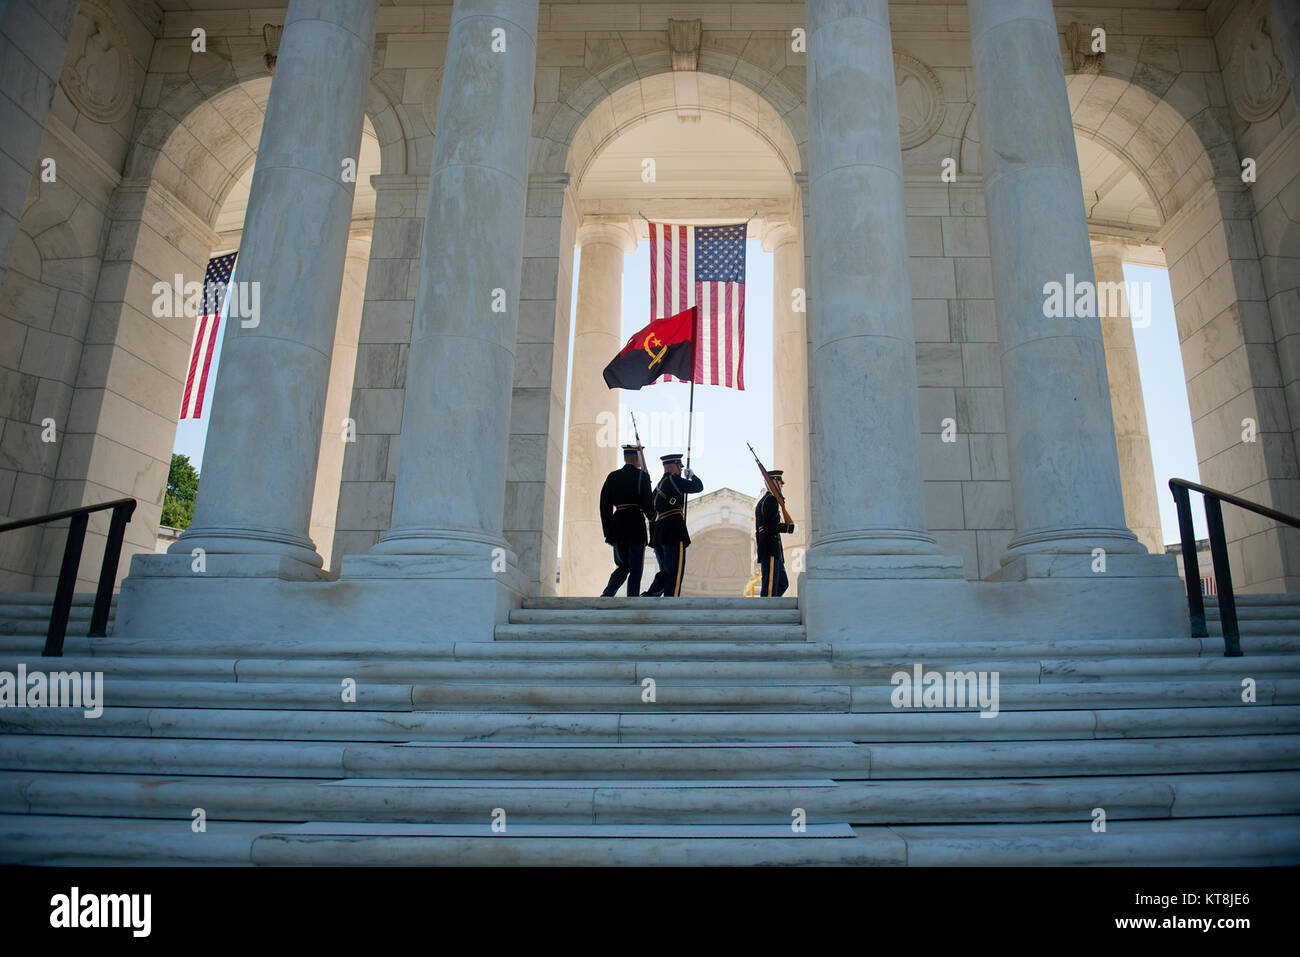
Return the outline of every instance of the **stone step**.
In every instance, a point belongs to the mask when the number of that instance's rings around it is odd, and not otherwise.
[[[1289,619],[1259,619],[1255,620],[1239,619],[1238,624],[1239,634],[1292,636],[1300,635],[1300,621]],[[1223,633],[1221,622],[1216,618],[1207,617],[1207,631],[1209,635],[1221,637]]]
[[[564,640],[459,642],[452,645],[370,638],[344,642],[306,639],[269,642],[244,639],[144,639],[115,636],[92,639],[68,635],[64,656],[131,657],[294,660],[385,661],[399,662],[465,660],[715,660],[868,661],[942,663],[993,659],[1098,658],[1223,656],[1222,637],[1141,639],[1065,639],[1058,641],[950,641],[874,642],[850,646],[802,641],[780,642],[744,642],[671,640],[619,641]],[[1244,635],[1241,646],[1247,657],[1278,654],[1300,654],[1300,635]],[[0,655],[15,659],[23,655],[39,655],[44,643],[43,634],[24,637],[0,636]]]
[[[1300,594],[1280,593],[1234,593],[1234,600],[1239,609],[1247,607],[1287,606],[1295,608],[1300,615]],[[1218,607],[1218,596],[1204,596],[1204,604],[1207,610]]]
[[[296,825],[229,822],[200,835],[192,833],[188,821],[0,814],[0,864],[98,866],[149,863],[158,865],[549,866],[746,866],[759,865],[1020,866],[1037,865],[1294,866],[1300,863],[1300,824],[1291,816],[1216,817],[1134,821],[1110,819],[1103,835],[1078,822],[854,827],[852,839],[841,837],[841,825],[808,824],[807,833],[792,835],[789,825],[603,825],[513,825],[506,834],[493,834],[485,825],[383,824],[314,821]]]
[[[913,677],[916,660],[877,661],[872,659],[817,661],[601,660],[593,661],[402,659],[370,661],[339,659],[230,659],[158,656],[100,656],[66,655],[58,659],[0,654],[0,672],[17,673],[21,664],[30,672],[98,672],[115,679],[147,680],[268,681],[341,681],[348,679],[371,684],[412,684],[420,682],[639,682],[645,679],[702,684],[806,684],[891,682],[899,671]],[[1081,680],[1238,675],[1288,677],[1300,672],[1300,655],[1261,655],[1239,660],[1219,657],[1090,659],[931,660],[920,663],[924,671],[999,674],[999,681],[1040,682]]]
[[[1242,623],[1248,622],[1253,623],[1263,621],[1285,620],[1300,625],[1300,605],[1244,605],[1237,608],[1238,620]],[[1207,621],[1216,621],[1221,619],[1220,609],[1217,605],[1207,605],[1205,609]]]
[[[0,610],[13,606],[27,606],[34,605],[39,606],[52,607],[55,599],[55,593],[39,592],[0,592]],[[94,592],[74,592],[72,602],[74,608],[79,606],[92,607],[96,596]],[[118,599],[118,595],[114,594],[110,600],[110,607],[115,609]]]
[[[754,609],[789,610],[798,608],[798,598],[689,598],[565,597],[525,597],[521,603],[524,610],[548,609],[567,610],[655,609],[666,606],[676,608],[698,610],[747,610]]]
[[[1105,807],[1108,820],[1300,813],[1300,772],[1168,773],[1154,775],[983,780],[881,781],[836,782],[826,778],[778,780],[609,780],[593,781],[349,779],[332,781],[205,776],[97,775],[0,771],[0,814],[21,814],[163,818],[189,824],[194,808],[203,808],[210,828],[223,821],[330,821],[390,823],[490,824],[494,808],[505,808],[508,824],[745,824],[790,825],[793,809],[802,808],[809,823],[891,824],[1073,821],[1086,829],[1094,807]]]
[[[43,641],[52,611],[54,600],[53,593],[0,593],[0,636],[24,635],[37,636]],[[69,635],[85,635],[91,619],[95,597],[93,592],[83,593],[74,593],[69,614],[68,629]],[[109,616],[110,631],[115,618],[117,599],[115,594],[110,601]]]
[[[100,703],[134,707],[244,708],[325,711],[531,710],[542,711],[586,710],[627,712],[747,710],[810,711],[893,711],[896,687],[885,679],[836,682],[735,682],[727,679],[691,680],[662,675],[655,680],[654,700],[647,700],[649,689],[642,681],[445,681],[434,683],[356,682],[354,701],[344,701],[343,681],[218,681],[114,678]],[[1259,699],[1290,705],[1300,700],[1300,679],[1273,675],[1261,670],[1225,670],[1157,681],[1113,678],[1043,680],[1019,679],[1000,683],[997,705],[1002,711],[1072,708],[1163,706],[1240,702],[1245,678],[1255,681]]]
[[[1294,866],[1300,863],[1300,819],[1293,816],[1256,816],[1137,822],[1109,821],[1105,833],[1095,833],[1076,824],[1032,824],[908,826],[888,829],[906,844],[906,857],[908,866],[1166,866],[1192,867],[1217,866]],[[881,834],[880,828],[854,828],[860,838]]]
[[[283,778],[458,779],[752,779],[830,777],[836,780],[1041,777],[1188,772],[1273,771],[1300,768],[1300,734],[1255,736],[1094,741],[912,743],[790,742],[727,744],[636,743],[628,744],[523,744],[471,743],[337,744],[269,741],[214,742],[210,740],[19,736],[0,737],[0,768],[11,771],[240,776]]]
[[[495,641],[569,641],[585,638],[602,641],[618,640],[643,641],[650,637],[663,641],[792,642],[807,640],[803,625],[779,624],[708,624],[684,625],[670,630],[639,624],[611,624],[572,624],[560,625],[510,624],[498,625],[495,630]]]
[[[516,660],[675,659],[748,660],[771,659],[794,660],[830,659],[832,646],[803,641],[787,642],[663,641],[611,641],[463,642],[441,645],[408,641],[383,640],[256,642],[245,639],[166,640],[114,637],[90,639],[68,636],[64,655],[190,657],[240,659],[313,659],[345,661],[487,659]],[[0,638],[0,653],[8,655],[40,655],[45,637]]]
[[[564,625],[587,624],[636,624],[649,630],[651,626],[691,627],[697,625],[730,624],[781,624],[800,625],[802,620],[798,609],[775,609],[760,607],[737,609],[721,609],[679,608],[668,602],[646,608],[607,609],[600,607],[592,609],[521,609],[510,612],[509,624]]]
[[[1238,694],[1172,696],[1163,708],[1144,701],[1137,704],[1000,712],[996,719],[985,719],[977,712],[885,709],[875,712],[693,712],[669,713],[458,711],[336,711],[106,707],[97,719],[88,719],[77,709],[35,708],[0,708],[0,733],[131,737],[334,741],[653,742],[746,742],[770,740],[933,741],[1047,740],[1084,738],[1175,737],[1188,735],[1294,733],[1300,726],[1300,688],[1287,703],[1269,701],[1281,697],[1269,683],[1260,683],[1258,704],[1243,705]]]

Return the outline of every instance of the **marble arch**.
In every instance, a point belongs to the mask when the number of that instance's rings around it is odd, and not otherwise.
[[[100,279],[79,292],[95,315],[93,335],[104,344],[83,349],[83,370],[67,404],[72,422],[86,422],[87,451],[73,440],[51,475],[57,488],[94,488],[96,499],[130,494],[140,501],[132,526],[140,549],[156,534],[192,328],[190,319],[158,319],[152,315],[153,284],[180,275],[201,280],[207,257],[231,238],[222,239],[215,228],[223,206],[255,160],[271,79],[261,64],[260,75],[241,78],[237,67],[181,86],[140,119],[140,130],[109,204],[109,246]],[[371,222],[356,223],[349,240],[327,407],[333,414],[323,434],[312,529],[323,536],[321,551],[329,559],[343,458],[334,421],[347,415],[370,245]],[[372,81],[366,95],[366,117],[379,144],[379,172],[404,175],[412,148],[408,122],[380,84]],[[35,549],[36,581],[53,582],[62,548],[62,529],[52,529],[5,547]],[[97,576],[99,536],[106,532],[106,522],[93,519],[79,574],[85,588]],[[78,241],[67,224],[39,233],[37,247]],[[33,229],[41,222],[39,199],[23,222]],[[13,263],[20,269],[27,243],[19,241]],[[84,362],[98,352],[104,352],[103,362]],[[60,259],[80,259],[81,255],[58,254]],[[109,396],[129,396],[125,404]]]
[[[623,256],[648,237],[640,210],[668,219],[743,219],[758,209],[750,228],[750,239],[764,239],[765,247],[776,256],[773,339],[794,357],[774,367],[773,396],[776,457],[784,462],[806,462],[807,367],[804,315],[789,308],[790,290],[802,285],[800,191],[796,177],[805,161],[796,136],[773,103],[750,86],[722,75],[701,72],[686,79],[669,72],[635,79],[592,104],[571,137],[564,168],[572,201],[573,245],[562,251],[567,260],[574,245],[582,248],[574,337],[568,434],[554,444],[567,447],[570,466],[565,477],[564,555],[559,592],[570,595],[599,593],[608,574],[601,532],[590,505],[609,455],[598,447],[602,416],[617,414],[619,398],[600,387],[600,369],[621,343]],[[689,181],[661,189],[640,185],[617,197],[592,198],[587,179],[606,149],[644,126],[671,135],[675,118],[691,117],[686,129],[710,128],[708,134],[689,140],[696,146],[728,136],[747,159],[760,164],[749,181],[733,180],[725,198],[683,199],[676,186],[694,195]],[[810,502],[806,468],[791,467],[801,537]],[[683,159],[690,149],[665,136],[665,154],[680,148]]]

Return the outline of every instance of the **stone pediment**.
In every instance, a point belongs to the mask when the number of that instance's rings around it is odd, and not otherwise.
[[[729,488],[725,487],[704,493],[690,500],[688,515],[688,527],[692,536],[703,530],[717,526],[738,528],[749,534],[753,524],[753,512],[757,502],[756,498]]]

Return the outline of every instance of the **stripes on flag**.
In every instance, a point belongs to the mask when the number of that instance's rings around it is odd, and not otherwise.
[[[675,315],[693,306],[699,306],[694,359],[694,381],[703,385],[718,385],[743,390],[745,245],[748,225],[700,226],[651,223],[649,227],[651,264],[651,320]],[[669,375],[656,381],[678,381]]]
[[[237,251],[209,259],[205,272],[202,315],[197,317],[180,411],[180,419],[201,418],[213,355],[220,342],[220,323],[226,300],[226,293],[233,270]]]

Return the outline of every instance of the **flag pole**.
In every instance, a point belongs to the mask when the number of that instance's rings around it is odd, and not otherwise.
[[[698,377],[695,362],[697,351],[698,306],[692,311],[692,335],[691,339],[692,361],[692,371],[690,385],[690,391],[688,411],[688,438],[686,456],[686,469],[690,470],[693,425],[693,407],[695,382]],[[688,495],[683,494],[683,519],[686,522]]]

